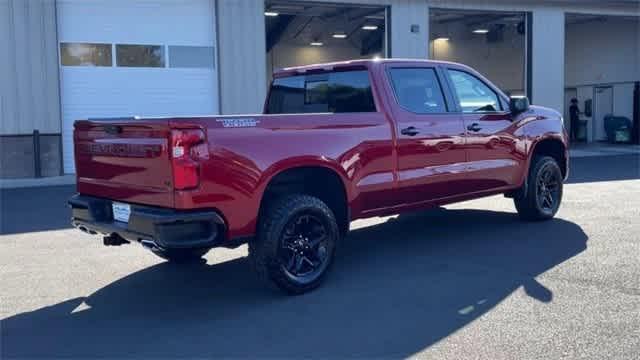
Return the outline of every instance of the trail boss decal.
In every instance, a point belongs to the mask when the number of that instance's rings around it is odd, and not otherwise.
[[[237,128],[252,127],[256,127],[261,121],[253,118],[232,118],[230,119],[218,119],[215,121],[222,123],[223,127],[228,128]]]

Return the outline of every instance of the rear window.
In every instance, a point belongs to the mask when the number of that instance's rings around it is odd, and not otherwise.
[[[293,76],[275,79],[271,88],[267,109],[268,114],[316,113],[321,112],[339,113],[372,112],[376,111],[367,69],[354,71],[335,72],[324,74],[317,74]]]

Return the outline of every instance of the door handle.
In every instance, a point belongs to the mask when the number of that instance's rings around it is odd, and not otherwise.
[[[401,134],[403,135],[412,136],[419,134],[419,130],[413,126],[411,126],[401,130]]]
[[[471,131],[476,132],[480,131],[482,129],[478,123],[473,123],[467,127],[467,130]]]

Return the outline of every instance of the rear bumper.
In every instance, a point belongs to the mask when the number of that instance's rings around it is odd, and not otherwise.
[[[139,242],[143,240],[151,240],[160,247],[165,249],[178,248],[209,248],[217,246],[223,242],[226,231],[224,222],[221,216],[214,211],[179,211],[163,208],[130,204],[131,210],[129,222],[125,223],[113,220],[112,200],[76,194],[68,202],[72,211],[71,221],[73,226],[85,232],[109,235],[116,234],[125,239],[134,242]]]

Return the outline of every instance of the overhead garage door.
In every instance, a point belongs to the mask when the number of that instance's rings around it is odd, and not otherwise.
[[[63,151],[64,169],[67,174],[75,172],[72,138],[73,122],[78,119],[102,117],[140,116],[175,116],[213,114],[218,112],[217,75],[215,60],[215,9],[211,0],[58,0],[57,5],[63,123]]]

